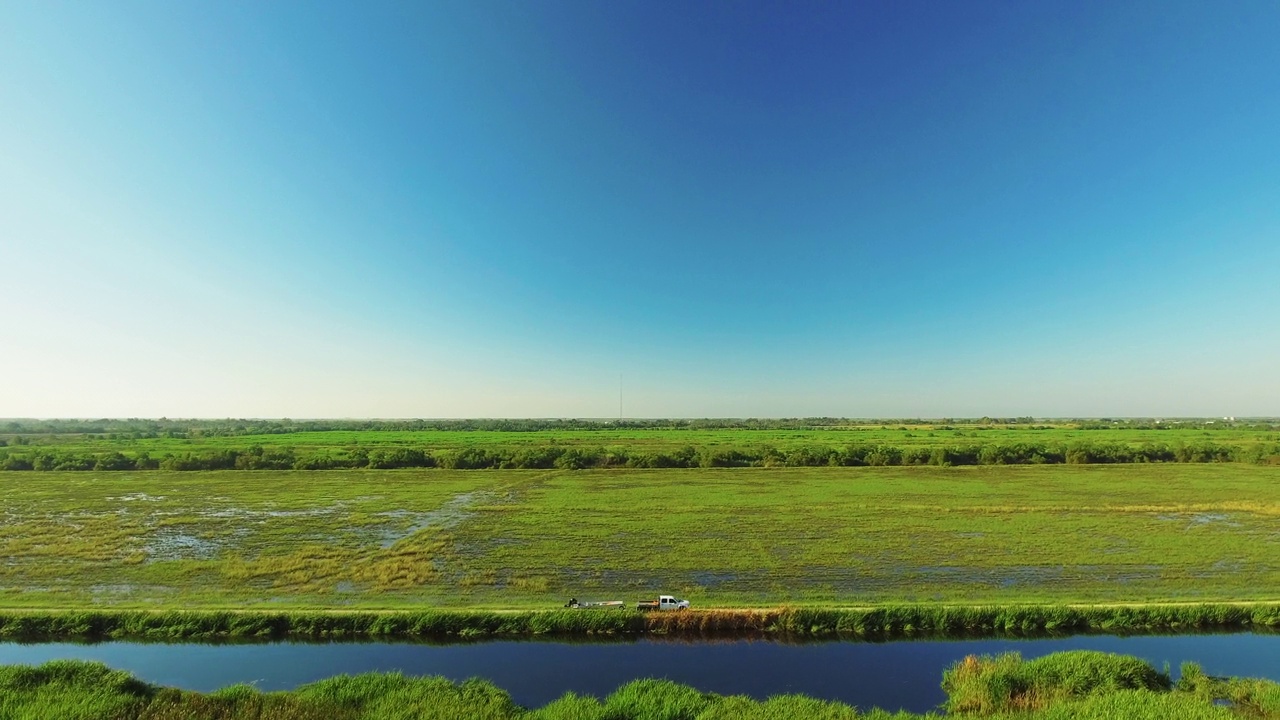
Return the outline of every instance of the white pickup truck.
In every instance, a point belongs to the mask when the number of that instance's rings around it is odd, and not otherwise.
[[[655,600],[640,601],[637,605],[637,610],[687,610],[690,606],[689,601],[675,598],[674,596],[666,595],[661,595]]]

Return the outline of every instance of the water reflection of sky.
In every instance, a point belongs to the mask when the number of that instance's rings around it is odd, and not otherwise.
[[[492,680],[525,706],[539,706],[569,691],[602,696],[634,678],[664,677],[707,691],[763,697],[784,693],[800,693],[867,707],[924,711],[943,701],[940,683],[943,668],[967,654],[988,654],[1015,650],[1030,658],[1065,649],[1093,649],[1141,656],[1159,668],[1168,663],[1175,676],[1181,661],[1198,661],[1209,674],[1280,678],[1280,635],[1235,634],[1131,637],[1093,636],[1028,640],[1015,639],[870,643],[846,642],[788,644],[765,641],[740,641],[707,643],[652,640],[598,644],[505,641],[452,645],[376,644],[291,644],[229,645],[101,643],[96,645],[0,643],[0,663],[38,663],[62,657],[95,660],[132,672],[151,682],[205,691],[244,681],[266,690],[280,690],[341,673],[399,671],[416,675],[443,675],[457,680],[478,675]]]

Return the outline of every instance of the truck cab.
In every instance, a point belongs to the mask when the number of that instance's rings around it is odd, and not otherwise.
[[[642,601],[637,604],[637,609],[642,610],[684,610],[690,607],[689,601],[676,598],[670,595],[660,595],[656,600]]]

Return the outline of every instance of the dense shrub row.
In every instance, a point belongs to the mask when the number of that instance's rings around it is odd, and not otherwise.
[[[0,611],[0,639],[95,639],[120,638],[163,641],[248,639],[273,640],[395,639],[573,634],[608,635],[652,633],[671,635],[718,635],[773,634],[808,637],[871,637],[1021,635],[1090,632],[1131,633],[1167,631],[1280,628],[1280,604],[1232,605],[1226,604],[1086,607],[1054,606],[938,606],[908,605],[869,609],[788,608],[768,610],[700,610],[647,614],[624,610],[564,610],[509,612],[433,610],[389,612],[89,611]]]
[[[1013,465],[1018,464],[1194,463],[1231,462],[1280,463],[1280,444],[1233,445],[1207,442],[1171,445],[1160,443],[1136,444],[1075,442],[1071,444],[1027,443],[899,447],[880,444],[853,444],[843,447],[813,446],[779,449],[770,446],[712,447],[653,450],[621,448],[587,448],[558,445],[487,449],[436,450],[412,447],[373,449],[354,447],[339,451],[249,448],[166,455],[156,459],[145,453],[90,453],[43,448],[0,448],[0,470],[116,471],[133,470],[312,470],[358,468],[381,469],[412,468],[486,469],[681,468],[737,467],[895,466]]]

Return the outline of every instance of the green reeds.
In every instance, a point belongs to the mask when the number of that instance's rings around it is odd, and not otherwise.
[[[1126,633],[1196,630],[1232,630],[1280,627],[1280,605],[1259,603],[1244,605],[1167,605],[1079,607],[1069,606],[951,606],[907,605],[868,609],[793,608],[780,610],[768,622],[770,629],[806,636],[847,636],[907,637],[921,635],[965,637],[995,635],[1036,635],[1093,632]],[[757,618],[752,618],[753,625],[761,621]]]
[[[130,639],[149,641],[298,640],[370,640],[577,635],[594,636],[657,634],[680,636],[755,636],[769,634],[819,638],[853,638],[1035,636],[1071,633],[1139,633],[1280,628],[1280,605],[1259,603],[1244,605],[1169,605],[1081,607],[1063,606],[952,606],[904,605],[862,609],[788,608],[765,610],[693,610],[647,614],[623,610],[564,610],[509,612],[436,610],[381,612],[140,611],[136,610],[73,611],[0,611],[0,638],[26,640],[77,640]]]
[[[0,639],[129,639],[163,641],[275,640],[324,640],[403,639],[446,637],[524,636],[554,634],[590,635],[644,632],[645,617],[636,612],[585,612],[565,610],[539,612],[427,611],[377,612],[125,611],[0,611]]]

